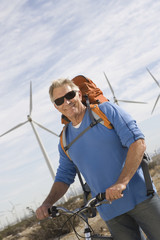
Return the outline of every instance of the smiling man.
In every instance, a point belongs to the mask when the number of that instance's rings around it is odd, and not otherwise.
[[[38,219],[42,219],[48,216],[48,209],[65,194],[69,187],[74,181],[76,173],[75,164],[82,174],[89,186],[92,194],[94,196],[102,192],[106,192],[106,199],[112,202],[112,204],[103,204],[97,208],[101,216],[108,226],[115,240],[134,240],[136,239],[141,240],[145,239],[141,229],[143,229],[149,240],[159,240],[160,232],[159,224],[160,220],[160,200],[155,188],[155,194],[146,196],[146,185],[141,166],[141,162],[146,148],[145,143],[144,136],[138,127],[135,120],[128,114],[118,106],[109,102],[105,102],[99,105],[100,110],[105,114],[112,125],[114,129],[110,129],[99,123],[91,128],[76,141],[72,145],[69,149],[69,154],[72,160],[69,159],[59,143],[59,148],[60,158],[55,180],[49,194],[41,206],[37,209],[36,214]],[[81,103],[82,95],[78,87],[71,81],[67,79],[60,79],[53,82],[49,90],[50,97],[56,109],[68,118],[71,122],[67,125],[66,132],[66,139],[68,145],[91,124],[91,120],[88,108]]]
[[[72,122],[73,126],[79,124],[82,120],[85,113],[85,111],[86,107],[81,103],[82,97],[81,93],[78,88],[78,87],[71,82],[71,85],[65,84],[60,87],[59,84],[61,83],[57,82],[57,84],[55,83],[53,90],[51,87],[50,92],[50,97],[51,95],[51,91],[53,95],[53,98],[51,97],[52,102],[53,102],[56,109],[69,118],[70,121]]]

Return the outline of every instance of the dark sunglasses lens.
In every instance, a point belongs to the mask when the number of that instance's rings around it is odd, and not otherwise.
[[[73,99],[75,97],[76,93],[75,91],[71,91],[69,92],[65,95],[63,97],[59,98],[54,101],[57,106],[59,106],[63,104],[64,102],[64,98],[66,98],[68,100]]]
[[[63,104],[64,102],[64,97],[60,97],[62,98],[59,98],[54,101],[57,106],[59,106]]]
[[[73,99],[75,97],[76,93],[75,91],[70,91],[72,92],[68,92],[64,97],[68,100]]]

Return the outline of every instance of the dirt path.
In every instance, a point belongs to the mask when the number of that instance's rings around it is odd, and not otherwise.
[[[97,216],[91,219],[89,219],[89,223],[94,230],[95,233],[106,235],[109,235],[109,233],[107,229],[107,227],[104,221],[100,218],[99,214],[97,214]],[[15,236],[13,236],[11,235],[5,238],[2,239],[5,240],[16,240],[14,239],[23,240],[31,240],[31,238],[27,236],[32,233],[34,232],[32,231],[39,231],[37,230],[41,227],[37,224],[31,227],[26,229],[20,233],[19,233]],[[76,237],[74,232],[70,232],[72,233],[67,234],[64,236],[60,238],[62,240],[77,240],[77,237]],[[84,234],[84,224],[82,221],[77,228],[76,229],[76,230],[80,236],[82,236],[83,237],[79,239],[85,239],[83,238]],[[58,240],[60,239],[58,238],[52,238],[48,239],[43,239],[46,240]]]

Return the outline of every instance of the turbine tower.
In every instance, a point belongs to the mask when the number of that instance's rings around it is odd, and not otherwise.
[[[148,72],[151,76],[158,86],[160,89],[160,85],[156,78],[154,77],[148,68],[146,68]],[[157,104],[160,97],[160,94],[159,94],[153,107],[151,114],[152,114]]]
[[[124,100],[120,100],[116,98],[114,91],[104,71],[104,75],[108,83],[108,84],[113,96],[114,102],[115,103],[118,105],[119,105],[118,102],[135,103],[142,104],[148,104],[145,102],[134,101]]]
[[[30,100],[29,115],[27,116],[28,120],[17,125],[1,135],[0,136],[1,137],[18,128],[24,125],[29,122],[30,123],[37,140],[43,155],[45,159],[51,175],[54,181],[55,177],[55,173],[54,173],[52,165],[50,160],[45,150],[43,145],[37,132],[34,126],[34,124],[38,125],[38,126],[47,131],[53,134],[58,137],[59,137],[59,135],[46,128],[37,122],[33,120],[31,116],[32,112],[32,82],[30,82]]]

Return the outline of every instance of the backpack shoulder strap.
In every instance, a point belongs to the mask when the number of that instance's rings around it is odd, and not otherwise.
[[[60,135],[60,141],[61,147],[64,152],[71,161],[71,159],[69,155],[68,150],[65,150],[65,146],[67,145],[66,138],[66,131],[68,124],[66,124],[63,128],[63,129]]]
[[[85,203],[87,202],[89,193],[90,193],[90,189],[87,183],[84,183],[82,178],[81,175],[81,174],[76,165],[74,163],[76,170],[81,186],[84,193],[84,199]],[[60,135],[60,142],[62,149],[69,159],[72,161],[69,155],[69,153],[67,149],[66,151],[64,146],[66,146],[66,129],[68,124],[64,126],[62,131]],[[96,216],[96,211],[95,213],[92,209],[92,213],[93,215],[92,217]]]
[[[148,163],[149,165],[150,158],[148,154],[144,153],[144,154],[141,164],[143,172],[146,185],[147,191],[147,196],[152,195],[154,195],[154,191],[151,177],[149,172],[149,168]]]
[[[95,119],[97,120],[97,119],[101,118],[102,120],[100,123],[110,129],[114,128],[113,127],[113,126],[108,119],[106,115],[102,112],[97,104],[91,104],[90,106]]]

